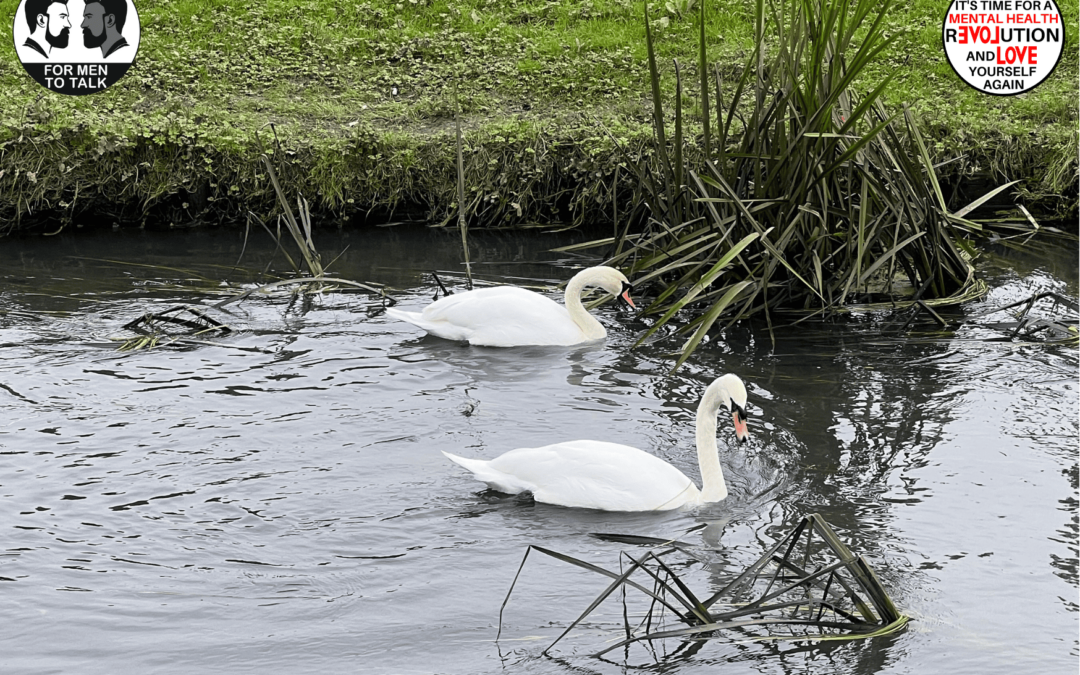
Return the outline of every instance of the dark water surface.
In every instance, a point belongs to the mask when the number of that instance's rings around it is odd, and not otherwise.
[[[668,376],[670,343],[628,351],[643,326],[610,304],[597,312],[610,331],[607,343],[579,348],[484,349],[448,343],[369,311],[369,295],[336,293],[303,307],[281,296],[254,296],[216,315],[240,331],[212,345],[120,353],[110,341],[130,319],[180,303],[207,304],[282,261],[264,241],[243,243],[239,233],[123,233],[0,240],[0,673],[618,673],[638,670],[666,673],[1076,673],[1078,661],[1077,349],[984,341],[1002,334],[972,324],[907,343],[892,339],[900,321],[881,315],[778,331],[775,347],[764,328],[740,328],[703,347],[680,373]],[[693,654],[675,653],[677,641],[600,660],[585,655],[621,637],[621,609],[606,605],[546,658],[539,653],[607,584],[606,580],[549,559],[531,558],[506,610],[502,640],[494,642],[500,605],[528,544],[537,544],[614,569],[626,545],[597,540],[590,531],[678,537],[715,548],[716,565],[687,564],[686,577],[706,596],[759,556],[805,514],[817,511],[874,566],[911,624],[892,636],[843,644],[709,642]],[[558,508],[487,492],[438,451],[488,458],[512,448],[586,437],[628,443],[660,455],[697,480],[693,417],[703,386],[727,370],[749,384],[751,443],[738,447],[729,424],[720,426],[721,457],[732,493],[728,500],[696,510],[661,514],[616,514]],[[457,269],[458,239],[435,231],[389,229],[322,236],[319,246],[336,276],[391,285],[406,309],[431,299],[430,269]],[[472,237],[477,268],[486,278],[531,284],[566,280],[582,261],[546,252],[565,237],[490,233]],[[979,270],[994,288],[987,299],[962,309],[969,315],[1049,289],[1077,297],[1076,250],[1052,258],[984,257]]]

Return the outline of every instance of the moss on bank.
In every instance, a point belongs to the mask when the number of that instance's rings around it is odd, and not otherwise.
[[[615,139],[637,153],[651,138],[641,3],[628,0],[412,0],[343,4],[317,0],[237,5],[216,0],[138,1],[143,39],[135,66],[117,85],[95,96],[69,97],[47,93],[24,73],[9,41],[0,44],[0,231],[25,226],[44,214],[76,223],[92,214],[107,221],[187,224],[228,220],[273,209],[272,193],[257,158],[263,147],[284,153],[284,180],[326,217],[354,218],[376,208],[381,218],[392,208],[435,220],[450,213],[456,201],[452,112],[460,104],[466,125],[468,202],[489,224],[610,215],[615,178],[630,186]],[[1019,97],[987,97],[962,84],[945,61],[938,34],[946,3],[916,0],[888,17],[898,41],[874,71],[900,70],[885,99],[893,105],[909,101],[932,142],[936,161],[965,156],[942,171],[989,174],[996,180],[1024,178],[1022,197],[1058,214],[1076,209],[1077,109],[1076,0],[1062,3],[1067,36],[1064,57],[1050,81]],[[742,65],[751,42],[748,4],[709,5],[710,56],[730,78]],[[650,5],[667,71],[665,86],[674,91],[671,57],[682,60],[686,77],[693,77],[694,19],[684,1]],[[0,15],[10,27],[17,3],[4,3]]]

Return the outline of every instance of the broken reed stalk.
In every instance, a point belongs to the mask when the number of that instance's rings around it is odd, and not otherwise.
[[[152,327],[152,323],[169,323],[200,331],[211,330],[218,330],[224,333],[232,332],[230,328],[226,325],[207,315],[198,308],[180,305],[161,312],[145,314],[136,319],[129,322],[122,328],[136,332],[145,332],[144,327]],[[194,315],[195,319],[186,319],[175,315],[185,312]]]
[[[124,340],[117,351],[134,351],[154,348],[160,345],[184,344],[218,345],[204,340],[192,339],[211,332],[223,337],[233,331],[230,327],[208,315],[201,308],[189,306],[178,306],[161,312],[145,314],[123,326],[127,330],[138,333],[137,337]],[[361,283],[333,277],[320,276],[281,280],[253,287],[209,306],[214,309],[223,309],[228,305],[244,299],[255,293],[260,293],[287,286],[301,286],[309,294],[322,293],[342,287],[358,288],[380,296],[383,308],[397,304],[394,299],[386,294],[384,289]],[[161,331],[156,323],[177,326],[193,331],[182,335],[168,333]],[[177,315],[186,312],[195,318],[184,318]],[[242,349],[262,351],[258,348],[246,347]]]
[[[1011,342],[1027,329],[1022,337],[1029,338],[1043,331],[1047,331],[1046,343],[1070,346],[1080,345],[1080,331],[1075,314],[1071,317],[1067,316],[1056,319],[1038,318],[1029,317],[1029,313],[1040,300],[1048,299],[1053,301],[1051,311],[1061,306],[1075,313],[1080,311],[1080,305],[1073,300],[1054,292],[1042,292],[1023,300],[977,314],[973,318],[980,318],[1022,306],[1022,310],[1014,316],[1015,322],[992,325],[993,328],[1010,331],[1007,340]]]
[[[297,206],[300,216],[298,221],[293,212],[268,155],[263,152],[262,159],[283,212],[278,221],[278,232],[271,231],[265,222],[255,214],[251,214],[269,233],[296,272],[301,273],[301,269],[283,247],[280,232],[280,225],[283,220],[286,228],[299,249],[300,253],[308,272],[308,277],[284,280],[262,285],[244,292],[218,303],[213,307],[220,308],[247,297],[253,293],[260,292],[287,285],[296,285],[309,294],[321,293],[336,286],[345,286],[363,289],[377,294],[382,298],[383,306],[394,305],[394,300],[385,294],[385,290],[361,283],[343,279],[326,277],[325,270],[312,238],[313,225],[308,202],[302,195],[298,195]]]
[[[465,267],[469,290],[473,290],[473,284],[467,237],[467,222],[465,212],[465,180],[463,158],[463,140],[460,117],[460,105],[458,100],[457,85],[456,80],[454,93],[455,101],[456,160],[457,172],[458,222],[460,230]]]
[[[618,589],[636,589],[670,612],[684,627],[667,629],[661,616],[654,627],[652,604],[642,625],[631,629],[625,607],[623,611],[625,638],[592,655],[598,657],[613,650],[639,642],[675,638],[698,640],[720,638],[729,629],[739,629],[738,638],[746,639],[748,629],[766,629],[765,635],[750,634],[752,640],[842,640],[866,638],[889,634],[905,626],[908,618],[900,613],[865,557],[854,555],[819,514],[810,514],[723,589],[701,602],[662,557],[684,550],[690,545],[669,540],[621,535],[596,535],[605,539],[655,547],[639,559],[622,552],[631,565],[618,574],[587,562],[537,546],[529,546],[500,610],[498,639],[501,635],[504,610],[532,550],[613,580],[563,632],[542,652],[546,654]],[[654,581],[652,589],[630,579],[639,569]],[[790,630],[797,627],[806,629],[796,634]],[[793,560],[801,555],[800,565]]]
[[[124,340],[117,351],[132,351],[155,348],[164,340],[168,340],[167,344],[184,341],[191,342],[191,338],[210,333],[216,333],[221,336],[231,333],[232,329],[228,326],[207,315],[199,308],[181,305],[156,313],[147,313],[125,324],[122,328],[137,333],[137,337]],[[177,326],[192,331],[183,335],[170,334],[159,329],[158,324]],[[190,314],[194,318],[185,318],[179,315],[185,313]]]
[[[254,287],[214,304],[212,308],[219,309],[259,292],[264,292],[284,286],[296,286],[306,297],[342,286],[362,289],[381,296],[383,308],[396,302],[386,294],[384,289],[344,279],[327,277],[312,237],[312,218],[307,200],[300,195],[297,200],[298,220],[284,192],[268,155],[264,152],[261,157],[283,212],[278,221],[278,231],[274,233],[263,219],[253,213],[249,214],[257,220],[270,235],[295,271],[301,273],[302,269],[283,247],[280,229],[282,221],[297,246],[309,276],[278,281]],[[139,337],[127,340],[119,347],[120,352],[156,347],[164,339],[170,344],[175,342],[209,344],[203,341],[195,341],[189,338],[213,331],[223,334],[232,331],[229,327],[193,307],[180,306],[154,314],[147,314],[124,325],[124,329],[139,333]],[[155,323],[173,324],[197,331],[186,336],[171,335],[155,331]],[[196,319],[185,319],[174,315],[184,311],[194,315]]]
[[[265,292],[280,287],[292,285],[318,284],[320,292],[337,285],[359,288],[379,295],[386,306],[394,306],[397,301],[385,293],[385,289],[375,287],[365,284],[344,279],[323,276],[281,280],[276,282],[260,285],[228,298],[213,305],[216,310],[238,301],[258,292]]]
[[[297,220],[278,180],[275,172],[268,156],[263,153],[262,158],[279,202],[283,210],[283,216],[279,219],[279,223],[284,220],[286,227],[299,249],[310,275],[317,277],[322,275],[324,271],[321,263],[321,259],[316,249],[311,236],[312,226],[310,211],[307,201],[303,196],[298,196],[297,203],[301,219]],[[262,219],[255,216],[266,230],[270,230]],[[299,271],[299,267],[289,258],[290,263]],[[280,243],[280,235],[272,235]]]

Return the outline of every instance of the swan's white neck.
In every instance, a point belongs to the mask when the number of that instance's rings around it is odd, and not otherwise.
[[[719,502],[727,497],[728,491],[719,459],[718,448],[716,440],[718,411],[722,406],[726,409],[729,405],[730,396],[721,382],[716,381],[707,388],[698,407],[696,423],[696,441],[702,484],[700,497],[701,503]]]
[[[575,275],[568,283],[565,290],[564,302],[570,317],[580,329],[587,340],[600,339],[606,337],[606,330],[601,323],[584,308],[581,298],[584,287],[590,283],[594,270],[586,269]]]

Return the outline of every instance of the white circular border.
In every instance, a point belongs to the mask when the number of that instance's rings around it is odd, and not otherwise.
[[[1000,96],[1013,96],[1030,91],[1049,78],[1061,60],[1065,39],[1065,24],[1060,8],[1054,0],[952,0],[942,22],[942,47],[951,68],[967,84],[982,93]],[[1001,42],[1001,29],[1010,30],[1012,36],[1017,36],[1017,30],[1049,29],[1059,30],[1059,40],[1035,42],[1030,40]],[[986,88],[986,82],[1023,79],[1023,88],[1010,90]],[[1008,16],[1035,16],[1041,23],[1009,23]],[[952,15],[969,15],[982,20],[972,23],[949,22]],[[1035,65],[1028,64],[1029,52],[1025,51],[1022,64],[1017,48],[1027,49],[1036,47]],[[1056,13],[1057,23],[1043,23],[1044,18]],[[1002,68],[1010,75],[990,75]],[[1031,68],[1035,69],[1031,75],[1018,74]],[[1007,63],[1008,56],[1014,57],[1014,63]],[[959,44],[965,36],[968,40],[968,44]],[[973,54],[978,54],[979,60],[971,60]],[[1052,9],[1042,9],[1048,4]]]

